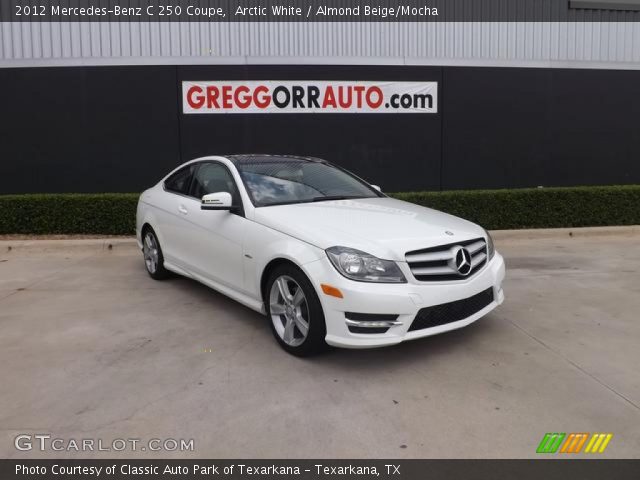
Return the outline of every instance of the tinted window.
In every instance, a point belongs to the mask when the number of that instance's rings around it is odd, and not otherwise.
[[[244,182],[256,206],[265,206],[279,204],[308,202],[346,198],[368,198],[379,197],[378,193],[361,181],[348,173],[325,163],[293,159],[267,159],[269,160],[243,161],[238,163],[237,167]]]
[[[204,163],[199,166],[195,175],[191,190],[191,195],[200,199],[205,195],[210,193],[227,192],[231,194],[235,204],[237,204],[237,191],[235,183],[230,173],[226,167],[220,164],[214,163]]]
[[[164,185],[166,190],[177,193],[184,194],[188,194],[189,189],[193,172],[195,169],[195,165],[189,165],[179,170],[173,174],[165,181]]]

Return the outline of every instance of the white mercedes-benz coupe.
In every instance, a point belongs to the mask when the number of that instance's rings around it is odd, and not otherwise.
[[[320,351],[328,345],[355,348],[387,346],[464,327],[484,316],[504,301],[502,282],[506,271],[502,256],[496,252],[489,233],[471,222],[424,207],[387,197],[375,186],[326,161],[314,158],[265,155],[206,156],[183,164],[141,195],[137,209],[137,238],[150,277],[163,280],[170,271],[198,281],[267,316],[276,340],[288,352],[303,357]]]

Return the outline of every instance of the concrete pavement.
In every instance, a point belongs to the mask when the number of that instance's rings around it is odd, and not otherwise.
[[[506,303],[481,321],[465,329],[385,349],[362,351],[334,350],[322,356],[302,360],[283,353],[272,337],[266,319],[202,285],[179,277],[156,283],[146,275],[140,254],[129,239],[65,248],[40,243],[0,242],[0,457],[21,458],[68,457],[148,457],[393,458],[480,458],[533,457],[544,432],[612,432],[614,437],[602,458],[640,457],[640,236],[635,229],[606,235],[496,236],[498,248],[507,260]],[[109,445],[114,438],[167,438],[195,440],[193,452],[90,452],[16,451],[13,438],[22,434],[48,433],[63,439],[99,438]]]

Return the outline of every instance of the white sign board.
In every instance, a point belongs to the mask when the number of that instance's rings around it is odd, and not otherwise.
[[[437,82],[308,81],[184,81],[182,85],[183,109],[184,114],[215,114],[224,113],[237,114],[262,113],[437,113]]]

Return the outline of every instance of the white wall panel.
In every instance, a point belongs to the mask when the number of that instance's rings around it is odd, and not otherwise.
[[[435,64],[593,67],[640,69],[640,22],[598,22],[586,23],[556,22],[416,23],[215,23],[195,22],[173,23],[145,22],[117,23],[27,23],[2,22],[0,26],[0,67],[16,66],[181,63],[349,63]]]

